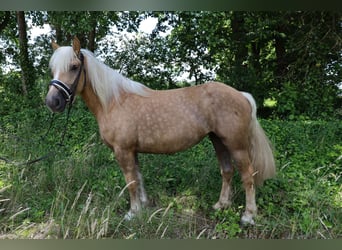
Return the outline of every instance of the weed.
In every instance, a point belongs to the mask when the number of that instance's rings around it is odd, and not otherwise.
[[[61,115],[56,117],[50,131],[46,134],[49,122],[48,114],[45,109],[27,110],[0,117],[0,228],[1,238],[144,238],[148,239],[195,238],[307,238],[342,238],[341,215],[342,201],[341,176],[342,144],[342,125],[340,121],[297,121],[261,120],[262,125],[274,144],[278,169],[276,178],[268,181],[257,190],[258,215],[255,226],[240,227],[240,217],[244,207],[244,192],[241,186],[240,178],[236,172],[233,181],[233,203],[231,208],[223,211],[213,211],[212,206],[218,199],[221,186],[221,179],[216,157],[210,141],[206,139],[191,149],[171,156],[142,154],[139,157],[146,188],[151,204],[141,215],[131,221],[124,221],[124,215],[129,208],[126,186],[123,176],[111,151],[102,144],[94,118],[85,112],[82,103],[77,103],[72,114],[63,146],[57,146],[62,129],[65,125],[65,116]],[[21,164],[49,153],[54,152],[48,157],[31,165]]]

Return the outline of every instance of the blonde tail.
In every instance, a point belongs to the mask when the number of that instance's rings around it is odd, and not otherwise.
[[[255,184],[259,186],[263,184],[264,180],[274,177],[276,173],[275,164],[273,153],[272,146],[264,131],[260,125],[257,119],[256,114],[256,104],[254,99],[251,94],[245,92],[241,92],[249,102],[252,108],[252,118],[250,126],[250,138],[249,136],[250,144],[250,155],[255,172],[254,178]]]

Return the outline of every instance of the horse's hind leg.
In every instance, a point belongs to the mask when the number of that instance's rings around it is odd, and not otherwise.
[[[210,134],[210,138],[212,142],[215,149],[218,160],[220,165],[222,180],[222,185],[219,200],[213,207],[215,209],[223,209],[229,207],[231,204],[231,190],[232,178],[234,170],[232,165],[231,164],[231,159],[228,151],[219,138],[214,134]]]
[[[257,209],[255,199],[255,189],[253,173],[254,173],[253,167],[250,160],[248,151],[244,150],[236,150],[231,152],[233,161],[239,172],[242,180],[246,195],[246,206],[245,211],[240,221],[244,224],[254,224],[253,217],[257,214]]]

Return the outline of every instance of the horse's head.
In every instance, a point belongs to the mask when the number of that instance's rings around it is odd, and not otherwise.
[[[82,90],[84,86],[86,81],[85,77],[84,62],[84,57],[81,51],[80,41],[75,36],[72,47],[69,46],[65,47],[61,47],[53,41],[52,45],[54,52],[50,60],[50,67],[52,72],[53,78],[49,85],[49,90],[46,97],[46,104],[52,112],[63,112],[65,108],[68,103],[71,105],[74,100],[76,94],[77,94]],[[78,84],[82,77],[82,71],[84,72],[83,77],[83,84]]]

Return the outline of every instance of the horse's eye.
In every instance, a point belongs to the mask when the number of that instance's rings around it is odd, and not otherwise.
[[[70,70],[73,71],[77,70],[78,69],[78,65],[71,65]]]

